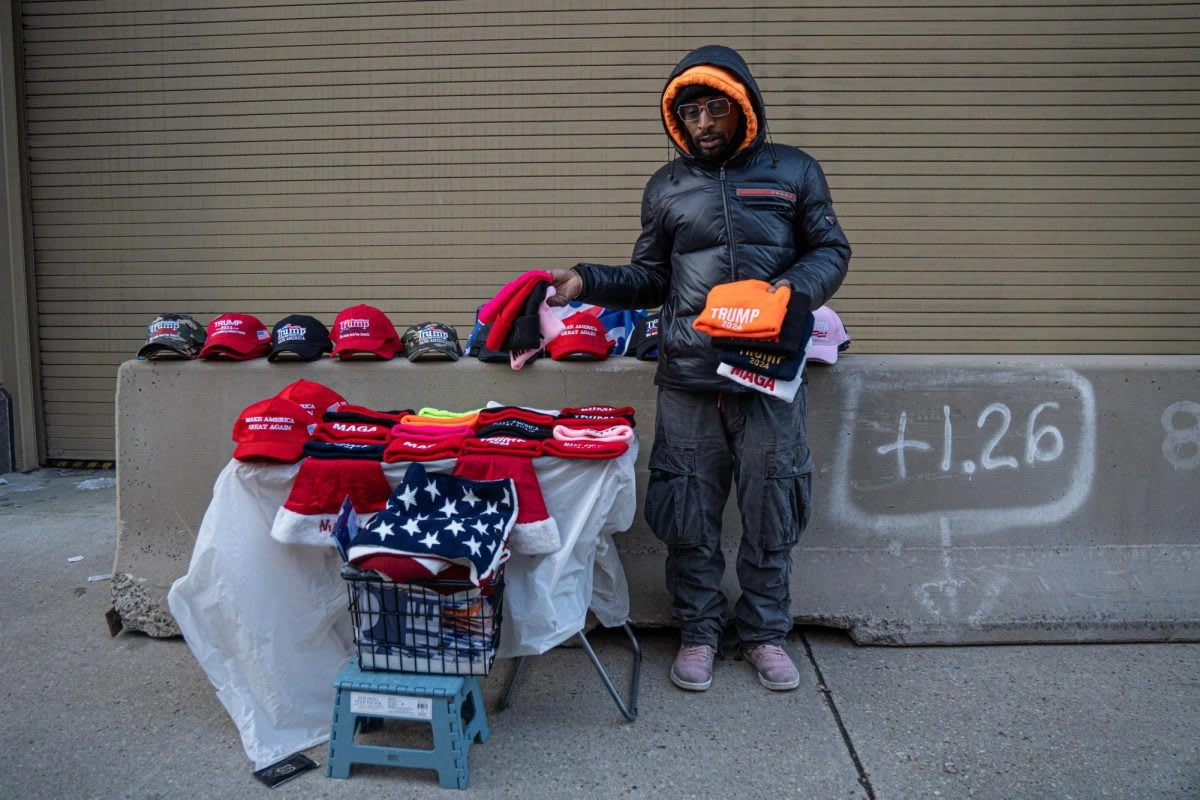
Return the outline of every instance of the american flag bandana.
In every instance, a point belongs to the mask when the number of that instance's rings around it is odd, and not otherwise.
[[[518,511],[515,487],[512,479],[477,481],[446,474],[427,472],[421,463],[413,462],[389,499],[387,507],[365,526],[354,529],[345,554],[352,562],[373,554],[397,555],[461,565],[469,568],[471,582],[477,585],[492,579],[500,565],[507,559],[509,534],[516,520]]]

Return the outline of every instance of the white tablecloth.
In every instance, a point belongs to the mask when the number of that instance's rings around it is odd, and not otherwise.
[[[275,514],[288,496],[299,465],[267,465],[232,460],[217,477],[212,500],[201,523],[187,574],[173,584],[166,599],[179,627],[239,731],[245,751],[257,769],[328,739],[334,694],[332,680],[354,650],[345,586],[339,575],[340,560],[334,548],[278,542],[270,536]],[[604,626],[618,626],[629,618],[628,585],[611,536],[632,526],[635,510],[636,443],[618,459],[594,460],[542,457],[533,460],[547,507],[563,535],[560,550],[547,556],[513,556],[507,564],[504,615],[498,657],[542,654],[582,630],[589,607]],[[384,464],[385,474],[393,487],[400,482],[408,463]],[[453,460],[425,463],[430,471],[451,471]]]

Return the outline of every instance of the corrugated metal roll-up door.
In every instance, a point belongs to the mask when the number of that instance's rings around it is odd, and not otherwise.
[[[431,317],[468,330],[476,307],[520,269],[627,260],[636,231],[640,189],[669,151],[654,107],[665,76],[681,54],[700,43],[724,42],[742,51],[760,79],[775,140],[803,146],[823,160],[855,252],[851,276],[835,303],[862,353],[1195,353],[1200,351],[1200,140],[1200,3],[923,2],[864,6],[735,0],[700,8],[539,2],[249,2],[209,8],[192,0],[20,3],[44,400],[49,458],[112,456],[114,372],[136,350],[153,315],[176,310],[206,322],[224,311],[252,312],[270,325],[287,313],[312,313],[329,324],[340,309],[362,301],[382,307],[400,328]]]

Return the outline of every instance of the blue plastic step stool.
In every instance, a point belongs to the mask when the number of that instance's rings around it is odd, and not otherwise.
[[[340,671],[334,682],[337,692],[334,708],[326,775],[333,778],[349,778],[352,763],[436,769],[441,787],[466,789],[468,785],[467,755],[471,743],[485,741],[490,733],[480,684],[476,677],[361,670],[353,660]],[[360,724],[379,719],[401,719],[429,723],[432,727],[434,749],[399,748],[360,744],[354,740]]]

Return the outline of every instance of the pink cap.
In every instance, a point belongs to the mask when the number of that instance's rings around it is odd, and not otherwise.
[[[851,340],[838,314],[826,304],[813,312],[814,324],[808,356],[808,360],[831,364],[836,363],[839,353]]]

